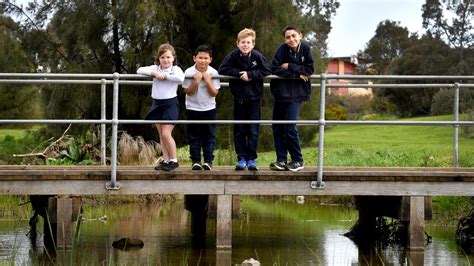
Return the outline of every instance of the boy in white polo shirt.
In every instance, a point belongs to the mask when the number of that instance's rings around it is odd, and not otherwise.
[[[182,86],[186,94],[186,98],[185,102],[187,117],[188,120],[216,120],[216,103],[215,98],[220,88],[220,80],[211,78],[218,75],[218,71],[209,65],[212,61],[212,51],[207,45],[201,45],[196,48],[193,58],[195,65],[185,70],[185,77],[193,77],[193,79],[184,79]],[[190,146],[190,157],[192,161],[192,170],[211,170],[214,157],[214,149],[216,141],[216,124],[188,124],[187,128],[188,142]],[[201,165],[201,149],[202,149],[204,160]]]

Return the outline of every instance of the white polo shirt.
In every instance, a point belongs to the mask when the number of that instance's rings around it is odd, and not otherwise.
[[[186,95],[185,101],[186,109],[196,111],[206,111],[211,110],[216,108],[216,104],[215,97],[210,95],[207,90],[206,84],[204,78],[199,83],[197,91],[192,95]],[[185,77],[191,77],[200,72],[196,69],[196,65],[188,68],[185,72]],[[194,78],[187,78],[183,81],[182,88],[189,88],[194,82]],[[218,71],[209,65],[206,72],[210,74],[214,77],[218,75]],[[212,78],[212,82],[214,87],[218,90],[220,89],[220,80]]]
[[[163,72],[167,74],[167,80],[160,80],[153,78],[153,81],[151,97],[154,99],[169,99],[177,97],[177,88],[179,84],[183,83],[185,75],[182,70],[179,66],[172,66],[163,70],[161,67],[162,66],[152,65],[151,66],[141,67],[137,70],[137,74],[141,74],[151,76],[151,71]]]

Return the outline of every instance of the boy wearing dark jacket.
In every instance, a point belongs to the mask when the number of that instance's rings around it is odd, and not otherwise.
[[[273,120],[296,120],[298,116],[302,102],[309,100],[311,93],[311,86],[310,77],[314,70],[313,61],[310,46],[300,41],[303,36],[300,30],[293,26],[287,26],[283,31],[284,43],[279,46],[272,61],[272,73],[286,79],[272,79],[270,84],[271,92],[274,97]],[[297,129],[295,124],[272,124],[277,161],[270,164],[270,169],[283,171],[287,170],[296,171],[302,170],[304,166],[299,136]],[[287,163],[288,152],[290,154],[292,161]]]
[[[254,30],[245,28],[237,34],[237,48],[228,54],[224,59],[218,70],[219,74],[240,78],[238,79],[230,79],[229,82],[230,89],[234,99],[234,111],[233,109],[234,120],[260,120],[261,116],[261,112],[260,101],[263,94],[263,78],[271,73],[271,67],[267,59],[259,52],[254,50],[256,34]],[[235,170],[259,170],[256,163],[259,129],[259,124],[234,124],[234,144],[238,159]]]

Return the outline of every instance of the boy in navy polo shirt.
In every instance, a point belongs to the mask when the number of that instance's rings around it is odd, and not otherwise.
[[[260,120],[261,116],[261,109],[260,102],[263,92],[263,78],[271,73],[271,67],[267,59],[259,52],[253,49],[255,45],[256,34],[254,30],[245,28],[237,34],[237,47],[225,57],[219,68],[219,74],[240,78],[238,79],[230,79],[229,84],[231,92],[234,98],[234,111],[233,109],[234,120]],[[234,144],[238,159],[235,169],[238,170],[259,170],[256,163],[259,129],[259,124],[234,124]]]

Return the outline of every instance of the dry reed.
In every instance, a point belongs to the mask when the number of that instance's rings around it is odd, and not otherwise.
[[[160,144],[154,141],[145,141],[142,136],[135,137],[131,136],[125,132],[122,132],[120,135],[118,145],[118,160],[121,165],[153,165],[159,160],[161,152]]]

